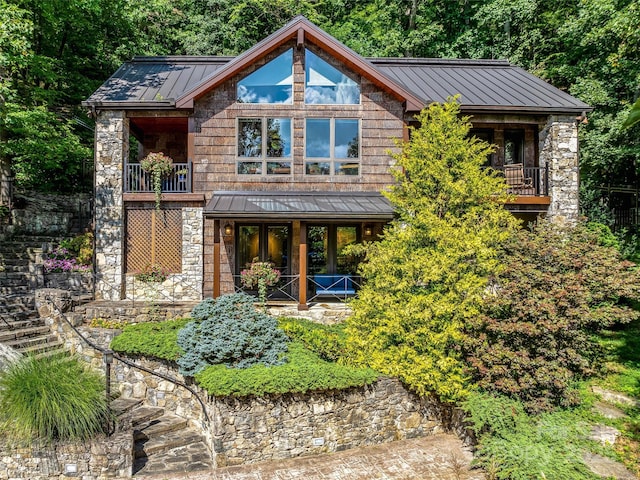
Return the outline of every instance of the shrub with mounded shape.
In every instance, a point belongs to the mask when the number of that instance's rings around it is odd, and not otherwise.
[[[48,442],[59,440],[85,440],[102,431],[109,412],[104,390],[104,380],[99,374],[90,370],[76,358],[62,354],[49,358],[25,357],[0,374],[0,433],[7,438],[20,443],[37,441]]]
[[[602,354],[594,334],[616,323],[624,323],[638,318],[640,313],[629,304],[640,296],[640,272],[634,264],[623,260],[615,247],[606,245],[600,232],[583,225],[567,228],[542,220],[531,231],[523,230],[503,243],[501,257],[506,267],[494,276],[492,293],[486,295],[484,310],[465,325],[466,338],[463,349],[474,380],[484,390],[521,400],[529,411],[544,411],[556,406],[568,406],[577,403],[579,399],[573,386],[576,381],[594,374]]]
[[[254,306],[254,298],[241,293],[222,296],[215,300],[208,298],[193,308],[191,315],[194,321],[187,324],[178,334],[178,344],[185,353],[177,361],[181,374],[193,376],[207,366],[221,364],[234,368],[246,368],[256,364],[279,365],[285,362],[284,354],[287,350],[287,336],[278,328],[276,319],[263,312],[257,310]]]

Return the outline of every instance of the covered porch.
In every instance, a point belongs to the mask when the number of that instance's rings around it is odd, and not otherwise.
[[[254,261],[269,262],[280,272],[280,281],[268,290],[268,300],[296,302],[299,310],[309,309],[309,304],[320,302],[342,301],[355,295],[361,284],[357,271],[358,259],[343,251],[346,246],[355,243],[374,240],[382,231],[383,226],[393,218],[393,207],[379,192],[290,192],[270,191],[264,192],[243,191],[239,192],[215,192],[205,208],[205,249],[204,294],[214,296],[241,291],[256,294],[242,286],[241,272]]]

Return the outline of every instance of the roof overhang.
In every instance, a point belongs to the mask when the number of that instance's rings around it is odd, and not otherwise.
[[[419,111],[428,103],[423,99],[419,98],[399,84],[388,77],[367,60],[317,27],[303,16],[297,16],[289,23],[230,62],[198,85],[177,98],[175,102],[175,108],[193,108],[194,101],[203,96],[210,91],[252,64],[260,58],[273,51],[290,40],[295,39],[300,46],[306,41],[314,44],[333,56],[354,71],[364,76],[384,90],[406,104],[406,111]]]
[[[257,191],[220,191],[214,193],[204,210],[204,215],[214,218],[272,220],[317,220],[388,221],[394,218],[394,209],[390,202],[381,194],[377,192],[289,192],[269,191],[265,192]]]

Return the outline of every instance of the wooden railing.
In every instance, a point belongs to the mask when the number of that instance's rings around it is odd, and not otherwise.
[[[192,193],[192,173],[191,162],[186,163],[173,163],[171,172],[162,179],[162,191],[166,193]],[[125,165],[125,192],[154,192],[151,176],[149,173],[143,171],[139,163],[131,163]]]

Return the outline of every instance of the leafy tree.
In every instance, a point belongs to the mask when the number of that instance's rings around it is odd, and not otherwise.
[[[640,312],[626,306],[625,301],[637,298],[640,291],[640,273],[632,263],[622,261],[615,245],[605,247],[601,241],[604,230],[581,226],[568,230],[543,221],[531,231],[523,230],[505,242],[500,256],[507,267],[496,274],[494,293],[486,296],[487,303],[483,314],[471,318],[466,325],[465,353],[477,384],[486,391],[507,395],[523,401],[529,410],[547,410],[556,405],[571,405],[578,399],[571,385],[579,378],[593,374],[599,351],[592,334],[617,322],[626,322],[640,317]]]
[[[490,276],[500,267],[496,249],[512,234],[517,221],[501,204],[505,199],[506,186],[493,170],[481,168],[493,147],[474,137],[468,138],[470,126],[467,118],[458,118],[459,107],[455,99],[443,104],[433,103],[416,118],[422,126],[411,130],[411,140],[400,145],[401,151],[393,155],[397,165],[394,175],[398,183],[385,194],[393,204],[398,216],[386,229],[380,241],[366,246],[366,261],[362,264],[361,272],[366,281],[353,304],[354,313],[348,322],[348,345],[352,362],[369,366],[386,374],[397,376],[422,396],[434,392],[446,400],[456,399],[466,391],[466,377],[464,363],[458,347],[463,340],[463,326],[479,313],[482,298]]]

